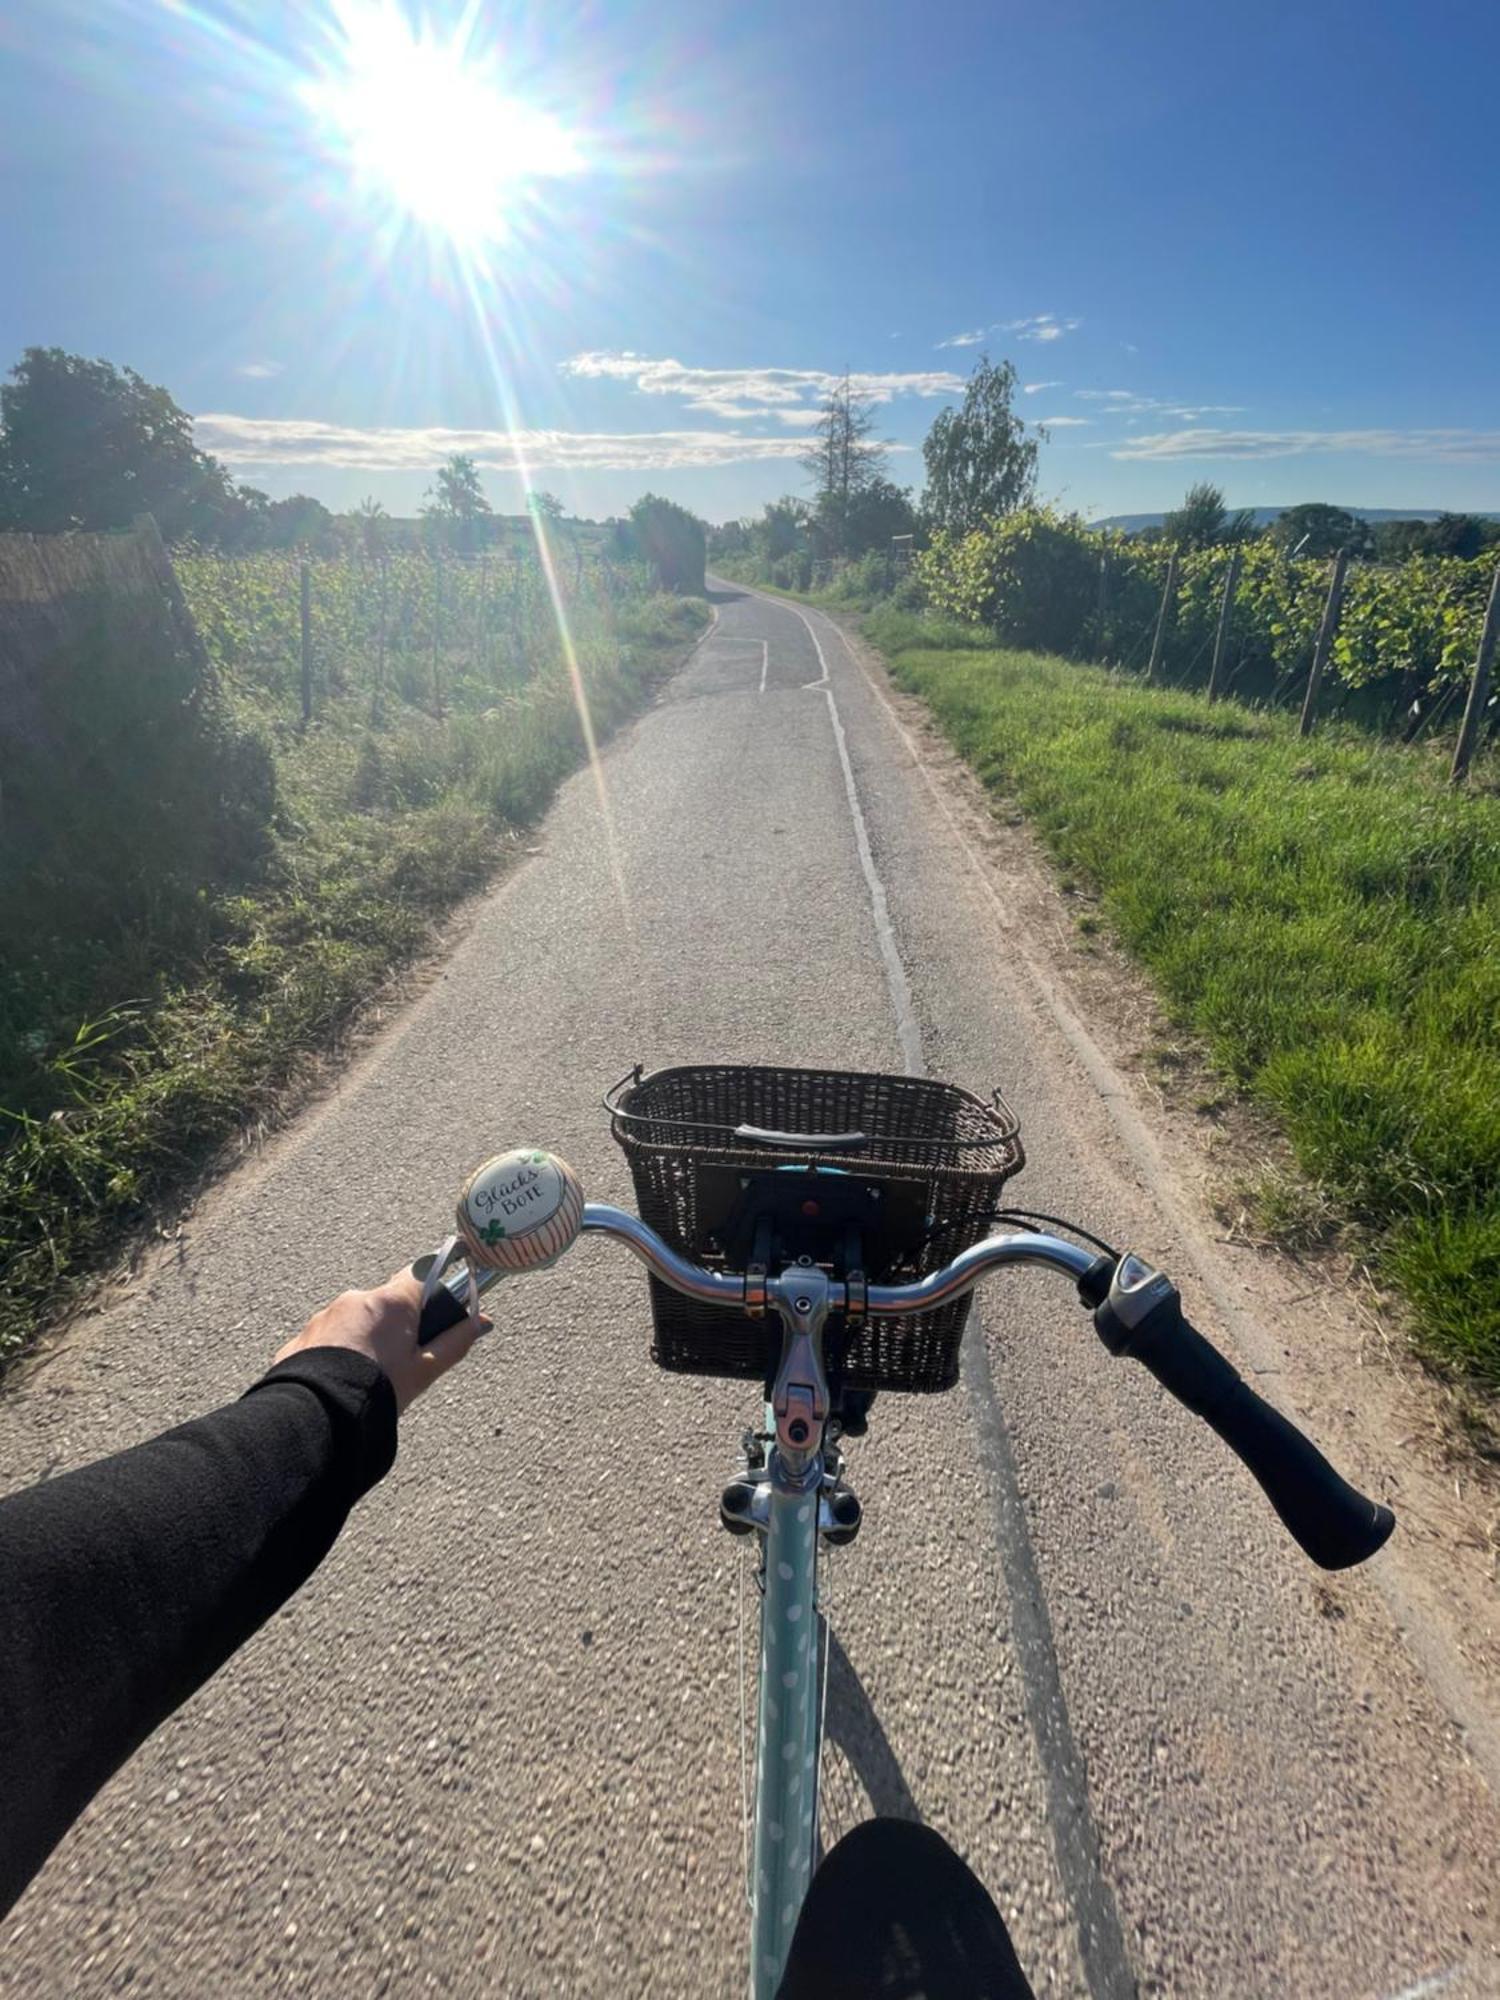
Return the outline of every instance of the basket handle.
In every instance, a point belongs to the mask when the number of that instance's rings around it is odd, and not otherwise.
[[[846,1153],[865,1149],[869,1143],[867,1135],[861,1131],[829,1134],[803,1134],[765,1129],[748,1125],[739,1125],[734,1131],[735,1140],[802,1153],[823,1152]]]

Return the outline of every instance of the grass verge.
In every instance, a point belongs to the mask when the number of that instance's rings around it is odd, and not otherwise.
[[[484,882],[583,755],[582,730],[566,672],[556,663],[520,690],[438,723],[390,696],[373,715],[367,691],[331,695],[306,734],[286,720],[285,705],[245,682],[230,689],[240,720],[270,743],[279,805],[268,848],[241,880],[182,893],[113,933],[59,934],[0,972],[0,1100],[10,1132],[0,1156],[0,1251],[7,1273],[0,1299],[0,1364],[14,1357],[236,1134],[273,1118],[312,1056],[329,1048],[384,977],[430,944],[437,919]],[[680,662],[709,615],[702,601],[659,597],[629,602],[579,652],[595,733],[606,738]]]
[[[1020,804],[1058,861],[1091,884],[1116,935],[1150,972],[1175,1017],[1202,1037],[1222,1070],[1275,1114],[1308,1178],[1368,1242],[1376,1268],[1409,1299],[1419,1351],[1464,1376],[1500,1388],[1500,775],[1491,757],[1467,792],[1453,792],[1437,757],[1331,731],[1302,742],[1289,719],[1187,694],[1157,691],[1069,660],[985,648],[971,629],[877,611],[864,628],[986,783]]]

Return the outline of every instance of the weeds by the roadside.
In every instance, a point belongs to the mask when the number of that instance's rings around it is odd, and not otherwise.
[[[260,731],[273,750],[278,807],[269,847],[239,879],[196,885],[148,905],[116,930],[69,931],[66,910],[26,954],[13,952],[0,984],[0,1240],[0,1362],[17,1352],[152,1211],[206,1164],[218,1145],[269,1117],[311,1053],[326,1048],[387,973],[422,950],[438,917],[490,875],[515,837],[583,756],[582,732],[567,675],[554,666],[521,690],[438,722],[391,698],[375,720],[367,692],[334,691],[305,735],[288,721],[273,691],[231,682],[228,694],[243,723]],[[583,647],[582,670],[596,734],[605,738],[678,661],[706,620],[699,601],[653,598],[628,604]]]

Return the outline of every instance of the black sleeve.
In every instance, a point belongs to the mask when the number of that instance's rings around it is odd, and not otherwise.
[[[389,1379],[373,1362],[342,1348],[305,1349],[277,1365],[236,1403],[132,1449],[0,1500],[0,1915],[9,1908],[78,1813],[143,1740],[299,1588],[332,1546],[352,1505],[390,1468],[396,1449],[396,1405]]]

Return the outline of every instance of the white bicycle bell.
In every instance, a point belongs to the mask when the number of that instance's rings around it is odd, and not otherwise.
[[[425,1276],[422,1303],[425,1307],[455,1259],[461,1255],[467,1267],[469,1312],[478,1312],[478,1273],[485,1272],[487,1284],[498,1277],[541,1270],[555,1263],[578,1237],[582,1224],[585,1192],[574,1170],[556,1155],[534,1148],[519,1148],[491,1158],[472,1173],[460,1194],[456,1212],[456,1231],[439,1250]]]

